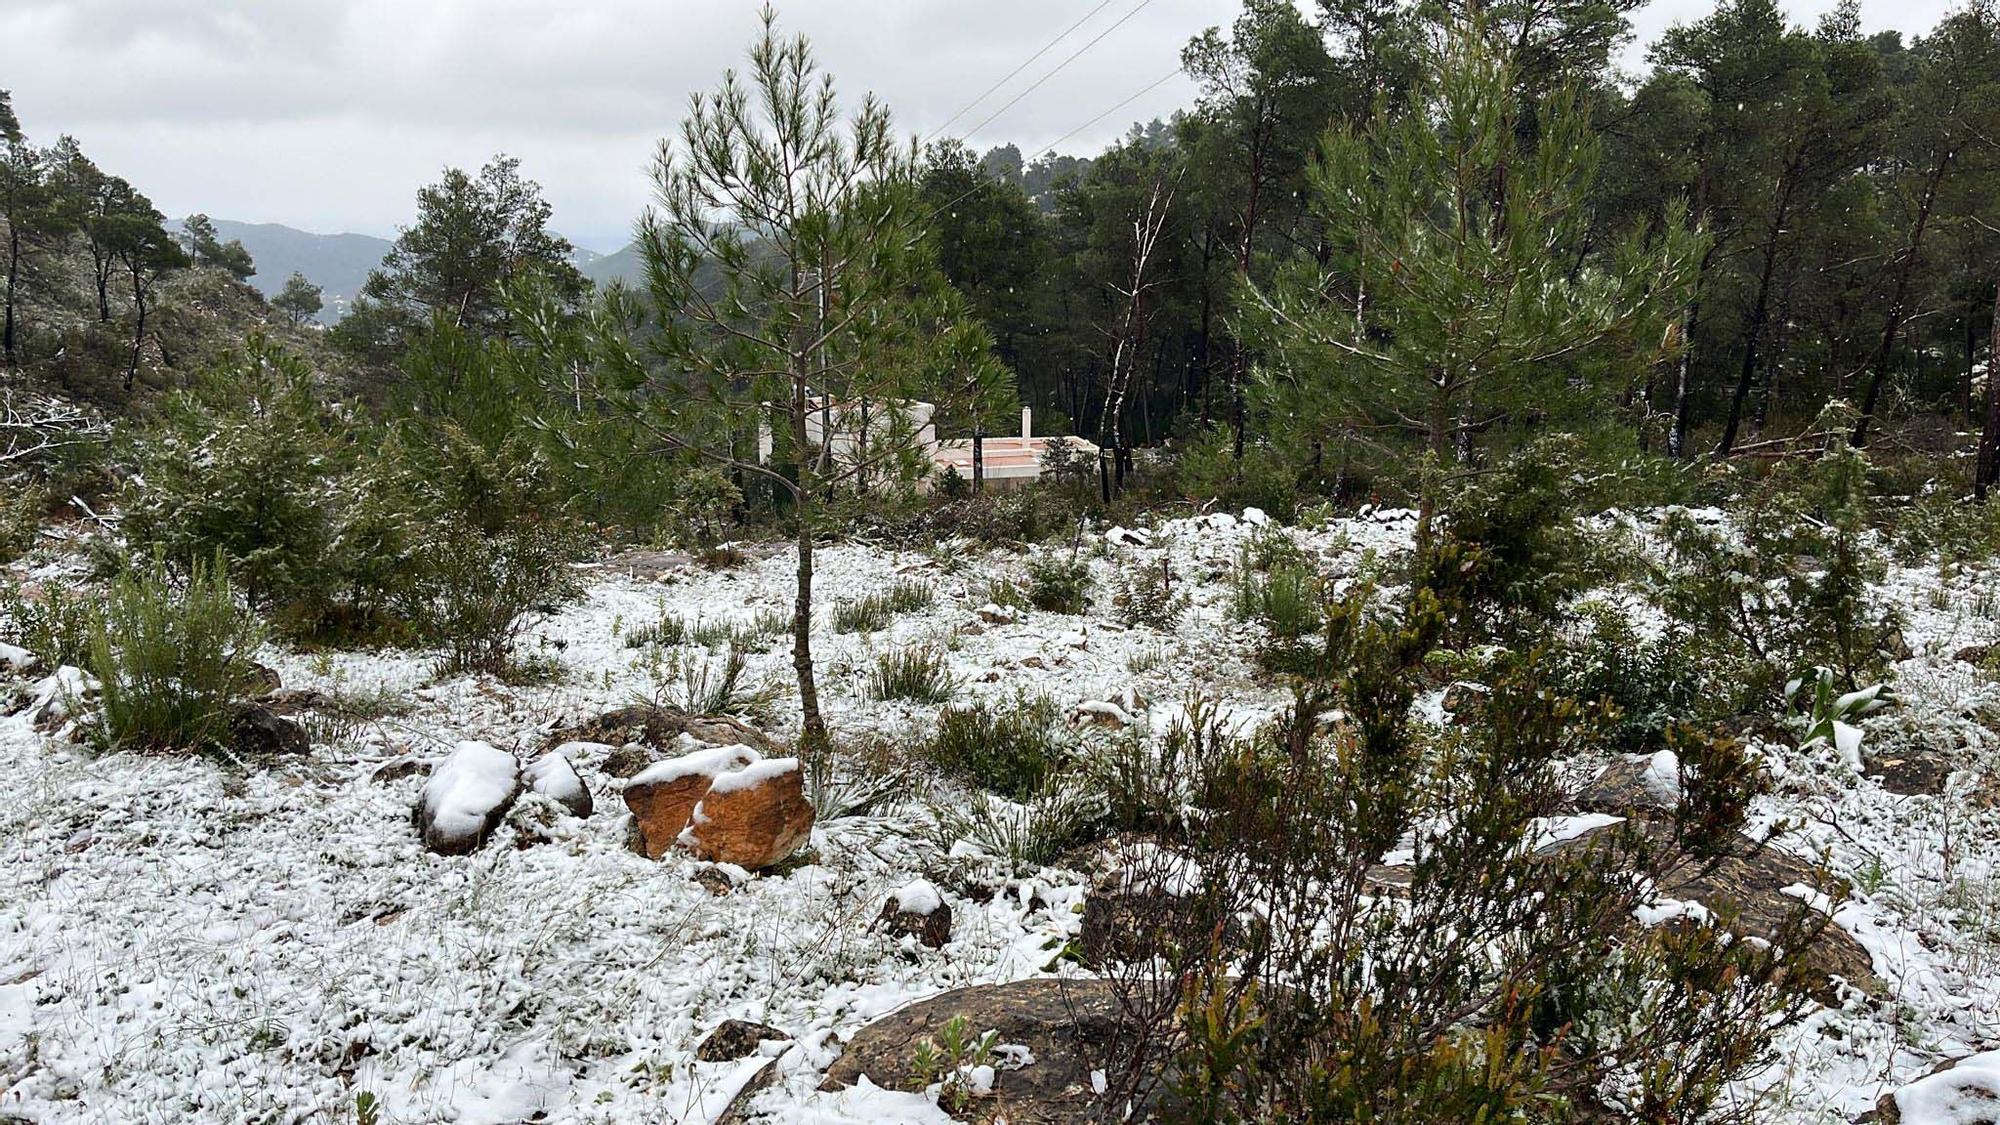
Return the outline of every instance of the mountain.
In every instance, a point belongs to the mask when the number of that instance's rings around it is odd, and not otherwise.
[[[624,281],[628,286],[638,287],[643,284],[644,268],[637,244],[633,242],[612,254],[595,256],[589,263],[579,263],[579,267],[587,278],[600,287],[614,280]]]
[[[322,288],[325,305],[318,319],[327,325],[339,320],[363,285],[370,270],[378,266],[392,245],[389,240],[353,233],[327,235],[311,233],[275,223],[249,223],[213,219],[220,240],[240,240],[251,255],[257,271],[250,283],[267,296],[275,295],[294,271]]]

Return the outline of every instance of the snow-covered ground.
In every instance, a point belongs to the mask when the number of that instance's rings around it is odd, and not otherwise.
[[[916,798],[819,824],[811,842],[816,861],[713,895],[692,877],[699,865],[677,853],[652,862],[626,848],[625,810],[590,750],[575,763],[599,799],[591,819],[558,821],[551,842],[533,843],[512,824],[472,856],[427,854],[410,819],[424,778],[374,779],[377,767],[404,754],[439,755],[466,739],[524,752],[541,749],[551,732],[659,691],[678,677],[624,635],[668,615],[741,623],[789,609],[793,561],[785,553],[735,569],[633,581],[609,563],[595,570],[587,599],[531,631],[525,648],[561,660],[567,674],[553,685],[516,687],[469,676],[437,681],[426,653],[268,654],[288,687],[404,700],[400,713],[321,732],[310,756],[248,771],[214,760],[89,754],[40,736],[23,719],[0,720],[0,1122],[354,1122],[358,1095],[374,1098],[382,1123],[711,1121],[761,1061],[697,1063],[693,1047],[727,1017],[772,1024],[797,1038],[758,1107],[791,1122],[947,1121],[918,1095],[814,1090],[844,1035],[899,1004],[953,987],[1044,974],[1078,927],[1083,877],[1050,868],[983,902],[944,892],[956,918],[951,942],[935,952],[872,924],[887,898],[932,868],[938,849]],[[1744,1088],[1768,1096],[1759,1121],[1842,1122],[1940,1061],[2000,1047],[2000,813],[1978,810],[1970,790],[2000,759],[2000,684],[1952,653],[2000,636],[1985,573],[1950,578],[1918,568],[1893,572],[1885,591],[1905,608],[1914,656],[1899,668],[1897,708],[1866,720],[1872,740],[1900,727],[1943,742],[1971,766],[1943,797],[1895,797],[1822,750],[1771,752],[1780,785],[1756,810],[1756,828],[1788,820],[1787,847],[1824,850],[1858,889],[1836,918],[1870,950],[1892,998],[1819,1013],[1784,1035],[1779,1063]],[[820,631],[815,640],[829,721],[842,745],[923,737],[936,708],[869,700],[865,682],[878,653],[930,643],[946,654],[965,699],[1045,692],[1062,705],[1146,702],[1157,725],[1197,688],[1254,720],[1286,698],[1255,670],[1247,630],[1230,620],[1227,575],[1251,526],[1227,516],[1180,520],[1093,549],[1111,555],[1167,556],[1193,601],[1172,633],[1119,627],[1108,603],[1116,561],[1098,558],[1096,604],[1082,618],[1029,611],[1002,625],[981,619],[990,580],[1020,577],[1021,556],[966,548],[915,554],[844,545],[819,553],[821,613],[910,577],[931,582],[938,601],[872,635]],[[1336,575],[1407,539],[1406,520],[1350,519],[1291,534]],[[749,658],[750,683],[789,684],[790,651],[779,643]]]

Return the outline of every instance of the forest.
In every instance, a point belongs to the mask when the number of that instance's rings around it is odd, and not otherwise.
[[[44,136],[0,89],[0,779],[0,1122],[1313,1122],[1994,1123],[2000,1070],[2000,507],[2000,7],[1965,0],[1920,34],[1867,33],[1857,0],[1803,24],[1773,0],[1719,0],[1629,57],[1640,0],[1247,0],[1172,58],[1199,97],[1091,155],[919,135],[769,6],[742,24],[749,48],[659,131],[628,278],[591,281],[543,190],[513,155],[439,174],[337,320],[304,272],[260,291],[254,254],[201,212],[174,220],[73,136]]]

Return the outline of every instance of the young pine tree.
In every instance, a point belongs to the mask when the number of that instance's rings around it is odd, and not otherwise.
[[[1468,470],[1475,436],[1573,389],[1605,388],[1603,373],[1621,358],[1627,378],[1643,372],[1664,338],[1666,318],[1682,301],[1700,239],[1675,215],[1644,239],[1634,236],[1605,257],[1587,256],[1588,197],[1600,152],[1586,105],[1572,88],[1539,105],[1532,140],[1526,143],[1512,69],[1474,22],[1451,27],[1406,108],[1378,108],[1363,130],[1336,127],[1308,175],[1328,257],[1293,260],[1267,290],[1252,288],[1250,301],[1264,321],[1273,355],[1257,386],[1257,407],[1270,416],[1275,438],[1312,460],[1352,442],[1414,474],[1420,511],[1418,546],[1425,553],[1441,491]]]
[[[918,193],[919,156],[915,143],[898,144],[885,108],[870,97],[843,122],[830,76],[821,75],[805,38],[781,36],[768,6],[746,79],[730,71],[717,91],[696,97],[677,144],[663,142],[655,164],[656,205],[642,220],[639,241],[656,332],[650,350],[670,373],[646,395],[650,431],[664,444],[766,483],[791,510],[798,555],[792,648],[802,710],[801,754],[811,761],[830,741],[819,708],[811,643],[814,544],[846,497],[865,499],[882,487],[911,482],[929,471],[918,431],[898,404],[920,400],[935,404],[940,415],[971,417],[1011,397],[1004,369],[991,357],[990,340],[937,269],[928,243],[930,212]]]

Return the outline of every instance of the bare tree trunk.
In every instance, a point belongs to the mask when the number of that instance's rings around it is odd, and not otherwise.
[[[23,253],[18,224],[10,219],[9,224],[9,255],[4,317],[4,329],[0,329],[0,355],[10,369],[16,366],[16,314],[21,260]]]
[[[1778,251],[1796,180],[1797,161],[1788,162],[1779,185],[1779,193],[1761,266],[1756,294],[1746,332],[1747,340],[1737,382],[1734,389],[1723,433],[1715,452],[1718,457],[1727,457],[1734,446],[1745,403],[1757,372],[1762,332],[1768,317],[1770,292]]]
[[[129,392],[133,387],[139,367],[145,330],[147,305],[145,287],[142,283],[140,270],[135,267],[131,271],[133,297],[135,313],[135,327],[130,355],[130,361],[124,379],[124,388]]]
[[[2000,468],[1996,463],[1996,453],[2000,451],[2000,273],[1996,273],[1994,311],[1987,363],[1985,397],[1985,418],[1978,453],[1975,481],[1975,496],[1983,502]]]
[[[1910,238],[1899,266],[1894,293],[1882,336],[1875,352],[1873,368],[1850,442],[1856,448],[1865,447],[1896,337],[1907,315],[1907,302],[1909,283],[1920,254],[1926,229],[1944,175],[1956,153],[1948,148],[1936,161],[1928,176]]]
[[[802,724],[798,753],[808,770],[830,749],[830,738],[821,713],[811,643],[814,548],[811,508],[816,499],[803,478],[794,490],[797,561],[793,631],[793,665],[800,696]],[[802,473],[806,469],[807,426],[810,409],[803,370],[794,379],[790,414],[795,448],[794,457]]]

